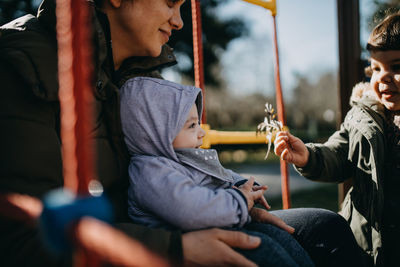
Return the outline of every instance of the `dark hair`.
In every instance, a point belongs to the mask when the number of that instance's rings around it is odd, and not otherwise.
[[[93,0],[94,3],[96,7],[100,8],[103,7],[104,1],[105,0]]]
[[[398,12],[388,16],[373,29],[369,37],[367,45],[367,50],[372,51],[400,50],[400,12]]]

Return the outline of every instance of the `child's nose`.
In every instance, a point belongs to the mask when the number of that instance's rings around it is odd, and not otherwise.
[[[203,138],[205,135],[205,131],[200,127],[198,135],[198,138]]]
[[[392,78],[391,73],[390,71],[382,70],[379,76],[379,82],[391,82]]]

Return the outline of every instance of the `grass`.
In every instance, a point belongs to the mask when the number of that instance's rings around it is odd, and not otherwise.
[[[338,211],[338,186],[335,184],[328,184],[330,185],[325,185],[315,188],[304,190],[298,191],[291,194],[291,200],[292,208],[307,207],[320,208],[324,208],[336,212]],[[282,200],[279,196],[279,198],[269,198],[268,201],[272,208],[272,210],[282,209]]]
[[[307,207],[322,208],[337,212],[338,210],[338,184],[328,184],[324,183],[319,186],[308,189],[291,192],[291,200],[292,208]],[[279,159],[272,151],[269,155],[267,160],[264,159],[266,153],[265,144],[264,147],[260,147],[251,150],[237,149],[221,151],[219,153],[221,164],[226,168],[235,170],[238,166],[245,165],[253,165],[256,167],[261,164],[263,165],[272,164],[279,164]],[[273,210],[282,209],[282,197],[277,197],[273,198],[269,197],[268,202],[271,206]]]

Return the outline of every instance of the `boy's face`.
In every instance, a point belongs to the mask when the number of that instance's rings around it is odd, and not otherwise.
[[[183,127],[174,140],[172,144],[174,148],[199,148],[202,144],[202,140],[206,132],[200,127],[198,114],[197,107],[194,103],[190,111],[187,119]]]
[[[371,51],[371,63],[372,75],[370,83],[380,101],[387,109],[392,111],[396,111],[400,110],[400,50],[391,50],[387,51]]]

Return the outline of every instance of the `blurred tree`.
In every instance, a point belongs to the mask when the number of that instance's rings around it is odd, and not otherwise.
[[[299,74],[296,76],[297,84],[294,88],[292,101],[288,103],[287,113],[288,126],[293,129],[300,130],[304,130],[309,138],[315,138],[320,137],[320,131],[325,131],[331,133],[335,130],[336,113],[338,106],[337,83],[337,76],[332,72],[327,72],[321,74],[315,82],[310,81],[310,78]]]
[[[224,130],[246,130],[255,131],[258,124],[263,121],[265,114],[265,103],[267,102],[276,106],[273,97],[266,96],[262,94],[257,93],[249,95],[241,96],[233,94],[228,90],[208,90],[205,96],[207,112],[207,122],[213,129]]]
[[[204,75],[207,84],[215,85],[219,85],[218,75],[213,72],[219,65],[219,55],[226,49],[229,42],[246,34],[247,28],[243,20],[234,18],[223,21],[219,19],[215,10],[230,0],[202,0],[201,4],[203,39]],[[193,79],[194,72],[193,65],[192,33],[191,10],[191,1],[187,0],[181,8],[182,18],[185,24],[182,30],[174,33],[169,43],[182,60],[188,64],[180,64],[177,68],[178,72]],[[28,13],[35,14],[41,0],[0,0],[0,25],[10,21],[13,19]]]
[[[219,19],[216,13],[216,9],[222,6],[230,0],[201,0],[201,11],[203,47],[204,71],[205,82],[210,85],[221,85],[217,75],[215,75],[215,71],[219,66],[219,58],[221,53],[225,51],[229,42],[235,39],[246,35],[248,31],[246,26],[243,20],[236,18],[229,19],[223,21]],[[193,63],[192,27],[191,10],[191,5],[189,0],[181,7],[182,18],[185,24],[182,30],[174,33],[169,43],[175,50],[178,55],[185,57],[188,64],[183,64],[178,66],[179,72],[193,79],[194,72]],[[214,86],[213,88],[219,88]]]

